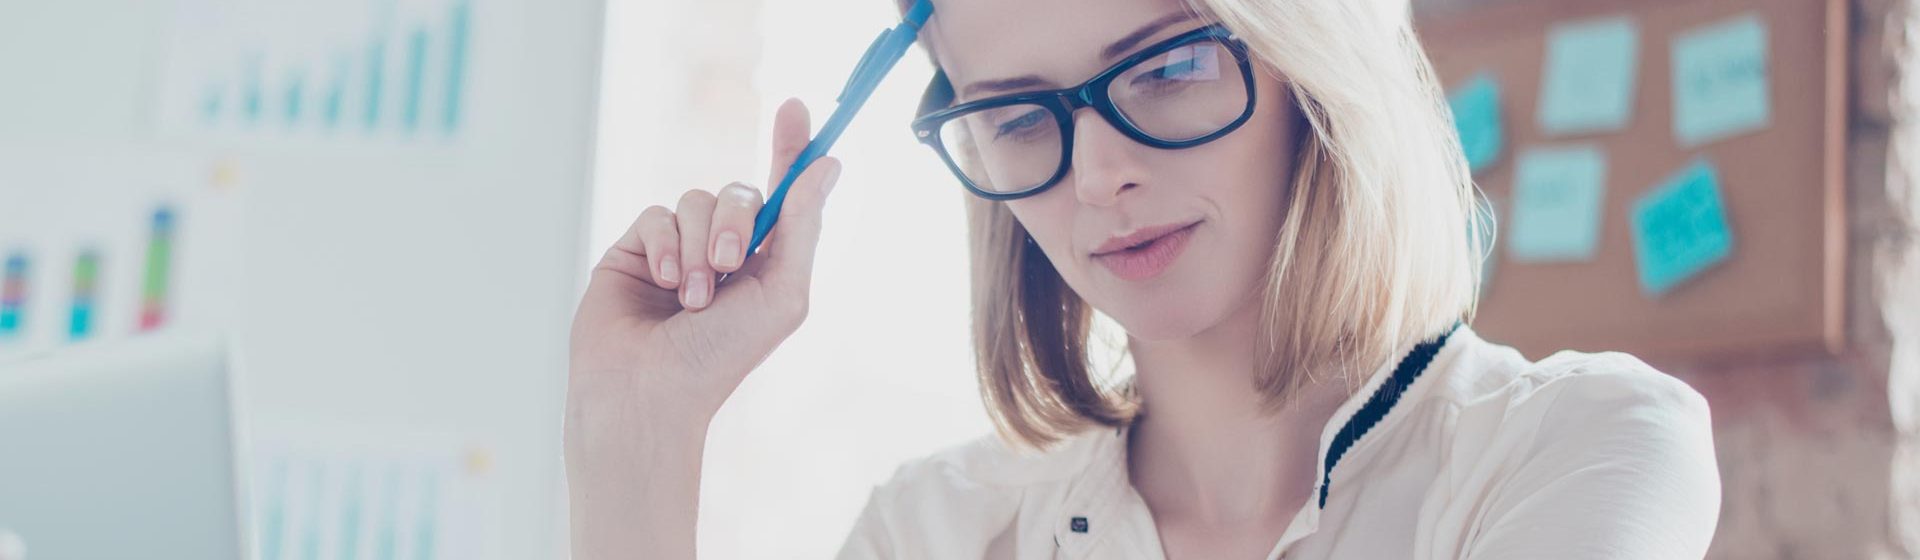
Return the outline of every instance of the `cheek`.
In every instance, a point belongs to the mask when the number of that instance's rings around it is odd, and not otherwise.
[[[1076,201],[1073,197],[1069,187],[1063,185],[1031,197],[1006,202],[1008,209],[1048,257],[1062,276],[1071,281],[1080,274],[1076,269],[1074,254],[1076,250],[1073,244],[1073,219]]]
[[[1222,187],[1218,202],[1224,213],[1239,214],[1234,221],[1243,225],[1235,226],[1243,231],[1269,236],[1277,233],[1286,213],[1296,169],[1296,161],[1304,125],[1283,86],[1276,82],[1262,81],[1259,86],[1260,99],[1255,118],[1244,126],[1227,159],[1243,163],[1218,168],[1238,170],[1239,176],[1216,184]]]

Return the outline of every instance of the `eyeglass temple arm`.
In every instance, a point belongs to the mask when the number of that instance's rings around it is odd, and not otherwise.
[[[848,79],[836,101],[837,107],[820,131],[800,152],[756,216],[753,234],[743,254],[750,258],[777,220],[789,187],[810,164],[825,155],[884,78],[917,39],[918,33],[933,12],[932,0],[916,0],[899,25],[884,31],[872,42]]]

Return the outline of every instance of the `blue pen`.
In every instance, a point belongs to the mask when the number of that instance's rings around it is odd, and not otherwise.
[[[884,31],[874,40],[856,66],[836,101],[837,107],[820,131],[800,152],[755,218],[753,235],[745,249],[743,260],[753,254],[776,222],[789,187],[810,164],[825,155],[861,107],[892,68],[917,39],[918,32],[933,12],[932,0],[916,0],[901,24]]]

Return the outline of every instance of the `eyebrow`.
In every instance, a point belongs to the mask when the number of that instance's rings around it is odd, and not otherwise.
[[[1140,43],[1157,34],[1167,27],[1196,19],[1196,14],[1189,10],[1182,10],[1161,17],[1150,22],[1101,49],[1100,54],[1102,60],[1111,60],[1133,49]],[[991,92],[1000,92],[1032,87],[1054,85],[1048,80],[1032,73],[1012,78],[976,81],[961,90],[963,97],[969,97],[976,93]]]

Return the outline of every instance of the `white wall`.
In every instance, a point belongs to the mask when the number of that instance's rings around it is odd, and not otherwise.
[[[829,203],[817,264],[811,316],[803,327],[745,382],[713,423],[705,465],[700,543],[703,558],[820,558],[836,551],[873,485],[885,479],[899,462],[987,434],[991,429],[976,393],[969,339],[963,192],[932,153],[914,141],[906,126],[932,70],[916,48],[884,83],[832,152],[846,167]],[[736,179],[767,189],[772,111],[788,96],[808,103],[816,130],[835,106],[832,101],[861,53],[878,32],[898,22],[892,4],[883,0],[796,2],[721,0],[692,3],[613,0],[609,7],[599,163],[589,255],[597,256],[647,204],[672,205],[686,188],[714,190]]]

